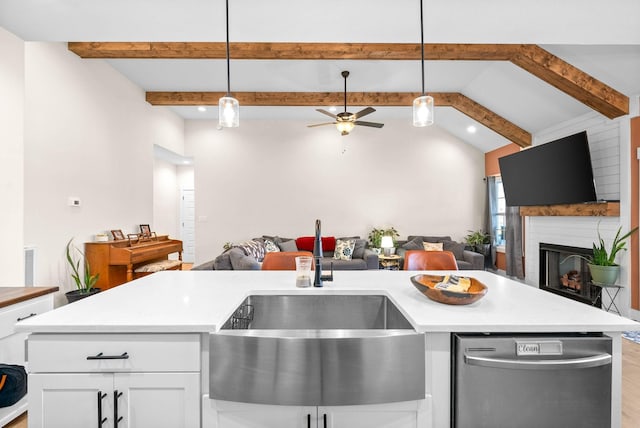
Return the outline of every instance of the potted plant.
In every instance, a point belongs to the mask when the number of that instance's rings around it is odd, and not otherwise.
[[[620,267],[615,261],[617,253],[622,250],[626,250],[625,246],[626,244],[625,240],[638,230],[638,227],[634,228],[627,233],[621,236],[621,228],[620,226],[612,243],[609,251],[607,251],[605,243],[598,230],[598,242],[593,244],[592,251],[593,253],[591,257],[586,259],[588,264],[593,282],[599,284],[614,284],[618,278]]]
[[[488,252],[488,248],[490,249],[491,240],[491,236],[481,230],[473,231],[469,230],[470,234],[465,237],[465,242],[476,252],[486,255]]]
[[[373,228],[368,237],[369,243],[372,249],[379,253],[380,253],[382,237],[385,236],[391,236],[393,240],[395,246],[396,241],[399,236],[399,234],[393,226],[388,228],[384,229]]]
[[[71,275],[76,285],[76,290],[68,291],[65,295],[69,303],[76,301],[94,294],[101,291],[99,288],[93,287],[99,278],[99,274],[91,275],[89,264],[84,255],[79,249],[72,245],[73,238],[66,244],[66,259],[71,269]],[[82,276],[80,272],[80,264],[82,259],[84,270]],[[78,259],[73,255],[77,253],[81,257]]]

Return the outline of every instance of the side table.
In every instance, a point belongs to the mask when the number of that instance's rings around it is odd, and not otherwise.
[[[395,270],[400,270],[400,261],[401,257],[398,255],[392,255],[386,256],[381,254],[378,258],[379,258],[380,269]]]
[[[620,291],[623,287],[622,285],[614,284],[604,284],[592,282],[592,286],[593,285],[601,289],[601,295],[602,297],[602,289],[610,299],[609,304],[605,304],[604,300],[600,297],[601,305],[602,309],[608,312],[613,312],[621,316],[621,314],[615,302],[616,299]]]

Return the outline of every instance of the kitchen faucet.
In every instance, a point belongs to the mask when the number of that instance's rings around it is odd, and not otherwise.
[[[323,254],[321,236],[321,222],[318,218],[315,223],[315,233],[314,246],[313,253],[315,261],[315,266],[314,287],[323,287],[323,281],[333,281],[333,263],[331,263],[331,273],[328,275],[322,275],[322,261]]]

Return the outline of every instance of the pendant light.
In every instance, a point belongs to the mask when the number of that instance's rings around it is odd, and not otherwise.
[[[418,127],[423,127],[431,125],[434,123],[434,101],[433,97],[426,95],[425,91],[424,50],[424,34],[423,11],[423,0],[420,0],[420,17],[421,39],[421,62],[422,76],[421,74],[422,82],[422,95],[413,100],[413,126]]]
[[[230,60],[229,37],[229,0],[226,0],[226,51],[227,73],[227,92],[225,96],[220,98],[219,103],[219,123],[218,127],[239,127],[239,101],[231,96],[230,85]]]

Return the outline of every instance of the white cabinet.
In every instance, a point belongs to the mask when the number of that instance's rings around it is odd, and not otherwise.
[[[313,406],[288,406],[266,405],[232,402],[208,399],[208,395],[203,395],[203,423],[202,428],[361,428],[426,428],[431,426],[428,411],[427,400],[370,405],[317,407]]]
[[[30,400],[29,405],[29,428],[85,428],[89,427],[108,428],[198,428],[200,424],[200,340],[198,334],[33,334],[29,339],[30,374],[29,379]]]
[[[136,373],[132,374],[116,373],[101,373],[97,374],[34,374],[30,376],[29,385],[30,390],[40,391],[32,396],[29,408],[29,426],[48,428],[78,428],[97,427],[106,428],[125,427],[183,428],[199,426],[199,409],[197,397],[199,396],[199,375],[195,373]]]
[[[314,405],[309,407],[301,406],[283,406],[241,403],[209,399],[207,394],[203,396],[203,428],[308,428],[312,422],[314,428],[317,416],[317,409]]]
[[[27,337],[26,333],[15,331],[15,324],[20,321],[51,310],[53,306],[53,292],[58,289],[54,287],[2,287],[0,294],[0,363],[10,364],[25,365],[25,341]],[[20,401],[9,407],[0,408],[0,426],[3,426],[27,410],[27,397],[23,397]],[[21,295],[17,299],[16,295]]]
[[[425,428],[430,426],[428,416],[426,400],[370,405],[318,407],[317,420],[317,428]]]

